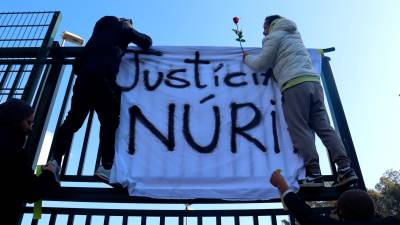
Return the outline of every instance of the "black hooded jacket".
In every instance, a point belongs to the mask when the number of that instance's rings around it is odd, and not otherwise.
[[[80,56],[75,61],[73,67],[74,73],[79,76],[102,76],[114,82],[115,77],[118,72],[121,59],[129,44],[129,43],[133,43],[141,48],[146,49],[150,48],[152,44],[152,39],[148,36],[133,29],[130,24],[129,20],[119,18],[112,16],[105,16],[96,22],[92,35],[83,50]]]
[[[28,155],[23,148],[25,142],[26,134],[23,133],[20,128],[21,121],[30,116],[33,112],[32,108],[20,100],[14,99],[0,105],[0,171],[2,171],[2,203],[3,205],[1,223],[5,225],[12,224],[17,224],[23,210],[24,204],[34,202],[42,199],[45,193],[58,188],[60,186],[56,181],[53,173],[49,171],[44,171],[38,178],[34,173],[28,159]]]
[[[371,217],[367,219],[363,220],[338,220],[331,218],[328,216],[323,216],[316,213],[312,210],[310,206],[305,203],[298,195],[293,192],[291,192],[284,196],[283,200],[285,204],[290,211],[298,221],[302,225],[400,225],[400,219],[395,217],[388,217],[384,218],[376,217]]]

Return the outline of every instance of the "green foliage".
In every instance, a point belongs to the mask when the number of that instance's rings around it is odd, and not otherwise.
[[[368,192],[374,200],[376,204],[377,213],[383,216],[400,216],[400,171],[392,170],[387,170],[381,178],[379,182],[375,187],[376,190],[369,190]]]

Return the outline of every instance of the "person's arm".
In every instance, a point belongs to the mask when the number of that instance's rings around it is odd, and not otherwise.
[[[263,42],[263,46],[261,52],[257,55],[253,55],[245,54],[244,57],[244,63],[253,70],[257,72],[264,72],[268,70],[272,65],[276,58],[281,39],[284,35],[280,32],[274,32],[267,36]]]
[[[16,178],[20,180],[20,185],[22,185],[24,189],[23,196],[24,194],[24,200],[30,203],[37,201],[43,198],[47,192],[53,191],[59,188],[59,184],[56,180],[54,172],[55,172],[55,169],[48,165],[44,166],[42,173],[38,177],[34,174],[32,169],[28,165],[24,165],[26,166],[21,167],[21,177]]]
[[[141,33],[132,28],[133,31],[132,31],[130,40],[139,47],[143,49],[149,49],[152,45],[152,39],[147,35],[143,33]]]
[[[290,190],[284,177],[280,173],[277,169],[271,176],[270,181],[273,186],[277,187],[280,192],[282,196],[281,199],[284,204],[299,222],[300,224],[305,225],[343,225],[342,222],[331,218],[327,216],[322,216],[314,212],[310,206],[305,203],[305,201],[300,198],[297,194]]]
[[[132,23],[131,25],[129,21],[122,21],[122,27],[124,36],[126,36],[127,37],[129,42],[132,43],[136,44],[139,47],[143,49],[149,49],[152,45],[152,39],[147,35],[143,33],[139,32],[133,28]]]

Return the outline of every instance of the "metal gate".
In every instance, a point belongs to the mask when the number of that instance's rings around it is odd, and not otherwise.
[[[54,132],[61,123],[68,107],[71,89],[74,79],[71,69],[71,65],[74,59],[81,50],[81,47],[61,47],[54,39],[59,24],[61,20],[61,12],[18,12],[0,13],[0,103],[10,98],[20,98],[25,100],[33,106],[36,112],[34,129],[26,144],[28,150],[31,154],[32,166],[36,165],[40,156],[44,150],[44,143],[47,139],[46,132]],[[70,154],[66,154],[61,172],[62,188],[58,193],[51,193],[49,198],[44,200],[51,205],[42,209],[49,225],[58,223],[60,217],[65,219],[67,224],[73,224],[77,217],[83,224],[97,224],[94,218],[100,216],[99,220],[106,224],[114,224],[113,220],[119,220],[115,224],[169,224],[190,224],[196,224],[201,225],[211,218],[211,223],[217,225],[226,224],[250,224],[259,225],[261,220],[274,225],[278,223],[280,216],[288,216],[288,212],[281,209],[192,210],[182,210],[128,209],[124,208],[114,209],[106,208],[116,203],[125,204],[151,204],[156,208],[162,205],[177,204],[183,208],[184,204],[212,204],[218,208],[218,203],[233,203],[229,201],[210,199],[180,200],[153,199],[141,197],[129,197],[125,190],[109,187],[97,181],[93,176],[95,165],[99,160],[98,155],[95,163],[87,159],[89,154],[98,154],[90,150],[92,129],[96,124],[93,111],[91,112],[84,126],[76,135],[82,135],[82,143],[71,143],[74,158]],[[365,186],[348,126],[330,66],[328,57],[323,56],[322,60],[323,82],[326,95],[331,110],[331,114],[335,127],[339,132],[353,165],[360,180],[360,187],[365,190]],[[335,200],[343,190],[332,188],[324,188],[316,191],[301,190],[300,194],[306,201],[324,201]],[[32,208],[29,204],[25,209],[24,222],[36,224],[37,220],[32,220]],[[332,182],[336,176],[333,162],[330,160],[333,175],[324,176],[325,182]],[[267,201],[245,202],[243,203],[266,204],[280,202],[279,198]],[[107,206],[87,208],[81,206],[90,203],[106,204]],[[321,213],[327,213],[331,208],[315,209]],[[293,217],[289,216],[286,221],[295,225]],[[226,218],[231,219],[229,223],[224,222]],[[325,48],[325,52],[334,50]],[[238,208],[243,207],[239,203]]]

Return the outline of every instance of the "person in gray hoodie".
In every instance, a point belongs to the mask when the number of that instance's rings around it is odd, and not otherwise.
[[[350,161],[347,155],[343,144],[339,136],[331,126],[324,102],[324,95],[320,80],[320,76],[314,71],[311,59],[294,22],[278,15],[275,15],[266,17],[263,25],[265,37],[262,42],[262,51],[257,55],[250,55],[244,52],[243,59],[245,64],[254,71],[260,72],[264,72],[272,68],[274,76],[280,87],[282,95],[283,112],[288,126],[289,133],[295,149],[303,158],[306,171],[306,175],[305,179],[299,181],[301,187],[322,187],[323,183],[319,163],[319,159],[315,144],[315,134],[316,132],[329,152],[338,167],[338,177],[333,186],[339,186],[355,182],[357,177],[354,171],[350,166]]]

